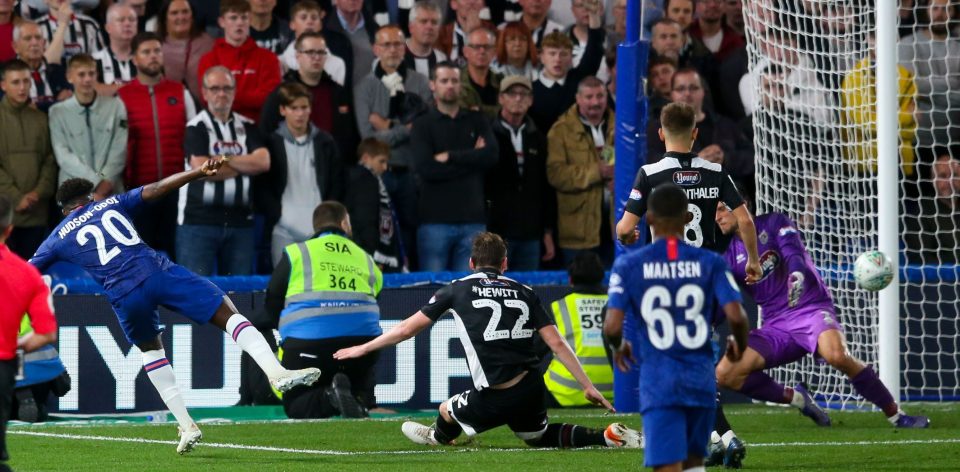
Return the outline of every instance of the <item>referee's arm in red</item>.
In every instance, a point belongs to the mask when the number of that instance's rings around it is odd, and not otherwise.
[[[53,309],[52,297],[48,288],[40,277],[38,272],[35,272],[35,276],[30,278],[35,284],[31,297],[27,313],[29,317],[33,332],[18,339],[18,347],[28,352],[33,351],[56,341],[57,337],[57,327]]]

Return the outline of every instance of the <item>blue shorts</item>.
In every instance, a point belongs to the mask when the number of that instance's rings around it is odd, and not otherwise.
[[[645,440],[644,467],[656,467],[681,462],[692,456],[706,457],[710,435],[714,428],[715,408],[671,407],[650,409],[642,414],[644,436]]]
[[[225,294],[207,279],[199,276],[178,265],[173,265],[166,270],[158,272],[150,276],[134,289],[120,299],[111,302],[126,337],[133,344],[153,340],[161,333],[158,306],[163,306],[180,314],[199,324],[208,323],[224,300]]]

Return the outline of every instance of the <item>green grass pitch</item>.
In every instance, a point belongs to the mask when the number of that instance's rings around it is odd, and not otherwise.
[[[335,420],[304,422],[240,422],[203,424],[204,442],[192,453],[181,457],[175,453],[176,424],[13,425],[8,429],[7,442],[12,459],[9,464],[17,471],[298,471],[461,470],[472,471],[501,470],[509,472],[548,471],[604,471],[641,470],[643,451],[594,448],[578,450],[529,450],[504,427],[483,434],[471,443],[455,447],[431,448],[410,444],[400,432],[400,425],[407,417],[393,416],[366,420]],[[932,424],[929,430],[895,430],[876,412],[831,412],[833,427],[819,428],[791,408],[740,405],[727,407],[728,418],[748,447],[744,470],[879,471],[960,471],[960,404],[926,404],[906,405],[909,413],[930,415]],[[600,427],[617,420],[639,429],[641,419],[636,415],[607,416],[595,410],[553,410],[551,420]],[[427,423],[433,417],[422,413],[414,419]]]

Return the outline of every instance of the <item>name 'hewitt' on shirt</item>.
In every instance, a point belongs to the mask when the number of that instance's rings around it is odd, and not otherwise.
[[[472,292],[476,293],[478,296],[490,298],[494,297],[501,298],[517,298],[519,293],[517,289],[512,289],[492,287],[477,287],[472,287]]]

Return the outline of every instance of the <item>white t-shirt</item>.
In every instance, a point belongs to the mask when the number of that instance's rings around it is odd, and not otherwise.
[[[723,29],[721,29],[714,35],[709,37],[705,36],[702,37],[702,41],[711,52],[716,53],[719,51],[724,37]]]

